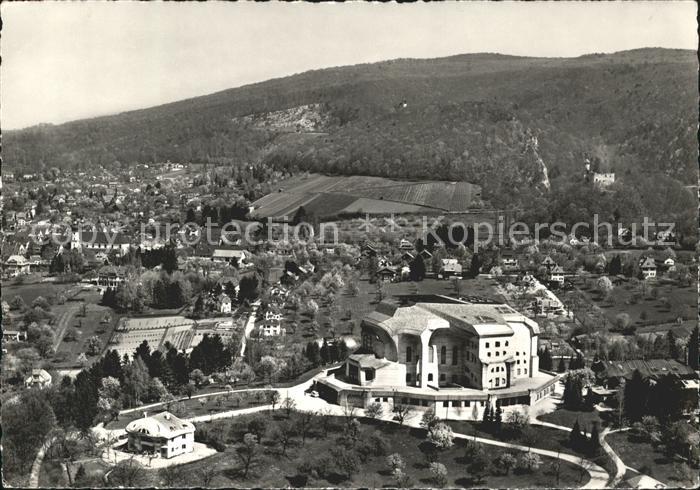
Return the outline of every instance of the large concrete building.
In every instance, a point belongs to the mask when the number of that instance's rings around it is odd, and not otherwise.
[[[370,402],[402,403],[448,409],[470,407],[472,402],[483,408],[486,402],[493,405],[533,404],[553,391],[555,376],[540,372],[537,353],[539,329],[537,323],[513,310],[510,306],[476,299],[471,302],[441,296],[403,297],[402,303],[383,302],[363,319],[361,347],[345,363],[343,372],[322,379],[319,383],[320,391],[337,403],[348,403],[363,406]]]

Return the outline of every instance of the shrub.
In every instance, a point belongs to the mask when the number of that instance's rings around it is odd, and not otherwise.
[[[435,483],[437,487],[444,487],[447,483],[447,471],[446,466],[438,462],[434,462],[430,464],[429,470]]]
[[[527,452],[522,454],[517,461],[517,468],[522,471],[530,473],[538,469],[541,465],[542,461],[539,455],[531,452]]]

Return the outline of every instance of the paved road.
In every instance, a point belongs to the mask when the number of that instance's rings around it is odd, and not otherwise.
[[[37,453],[31,469],[28,481],[28,488],[38,488],[39,484],[39,477],[40,469],[46,454],[46,450],[51,446],[54,440],[54,437],[49,437],[42,445]]]

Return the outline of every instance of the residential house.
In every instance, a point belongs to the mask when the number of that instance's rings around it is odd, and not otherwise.
[[[222,293],[218,298],[217,303],[218,308],[221,313],[230,313],[232,308],[232,304],[231,299],[226,293]]]
[[[240,269],[249,266],[246,262],[248,255],[245,249],[234,246],[229,247],[215,247],[211,255],[211,260],[216,263],[236,263]]]
[[[554,282],[559,284],[560,286],[563,285],[565,280],[564,275],[564,270],[560,265],[556,265],[550,269],[547,276],[547,280],[550,282]]]
[[[593,182],[594,186],[601,188],[607,188],[615,182],[615,173],[603,173],[593,172]]]
[[[4,268],[3,272],[5,276],[10,277],[16,277],[21,275],[30,274],[30,264],[28,260],[23,256],[19,255],[12,255],[4,262]]]
[[[518,269],[518,262],[517,257],[515,253],[512,249],[506,248],[508,249],[502,249],[500,253],[501,264],[504,269],[510,271]]]
[[[286,335],[286,329],[282,327],[282,314],[277,312],[270,311],[266,311],[263,323],[260,328],[260,332],[263,336],[267,337],[274,336],[282,336]]]
[[[405,239],[401,239],[399,245],[399,249],[403,251],[412,251],[414,248],[413,244],[409,241]]]
[[[655,279],[657,275],[657,267],[655,261],[652,257],[642,257],[640,260],[640,268],[643,280],[648,280]]]
[[[2,340],[6,342],[18,342],[26,340],[26,331],[4,330],[3,328],[2,333]]]
[[[547,269],[548,272],[557,265],[555,261],[548,255],[543,259],[543,260],[541,264],[543,266]]]
[[[453,258],[446,258],[441,260],[440,269],[438,273],[438,278],[442,278],[447,279],[454,276],[461,277],[462,273],[462,266],[457,259]]]
[[[26,378],[24,383],[26,387],[33,387],[44,388],[50,386],[52,382],[52,378],[50,374],[46,371],[42,369],[32,369],[30,376]]]
[[[389,266],[385,266],[379,268],[376,273],[378,282],[390,282],[394,280],[397,275],[397,271],[395,267]]]
[[[128,436],[128,449],[133,452],[156,454],[163,458],[171,458],[182,454],[191,453],[194,449],[194,439],[195,427],[192,423],[182,420],[168,412],[164,411],[150,417],[144,411],[144,416],[129,423],[125,429]]]
[[[664,260],[663,264],[667,271],[668,272],[674,272],[676,269],[675,261],[672,257],[668,257],[668,258]]]

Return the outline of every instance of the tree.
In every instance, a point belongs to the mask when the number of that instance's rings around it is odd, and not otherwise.
[[[260,361],[259,368],[263,375],[267,377],[269,383],[272,383],[274,378],[277,376],[286,363],[282,360],[271,356],[263,356]]]
[[[424,429],[429,429],[439,422],[439,418],[436,416],[434,411],[432,407],[429,407],[423,414],[420,424]]]
[[[469,441],[465,453],[465,459],[467,462],[467,471],[471,476],[473,482],[479,484],[484,478],[490,471],[491,460],[485,453],[481,445],[480,444]]]
[[[381,418],[383,411],[382,405],[378,401],[373,403],[369,404],[365,410],[365,415],[373,420]]]
[[[614,276],[618,275],[622,273],[622,264],[621,259],[619,255],[615,255],[611,260],[608,268],[608,272],[610,276]]]
[[[122,409],[121,393],[122,389],[118,379],[108,376],[101,380],[101,386],[98,393],[99,398],[97,404],[98,409],[103,413],[108,415],[112,419],[118,420],[119,411]]]
[[[158,475],[161,481],[165,487],[174,487],[182,483],[182,481],[185,477],[185,471],[181,465],[172,465],[170,466],[166,466],[162,468],[158,471]]]
[[[352,475],[359,469],[360,465],[359,459],[356,453],[342,446],[336,446],[331,448],[330,452],[335,468],[340,474],[345,475],[348,479],[352,479]]]
[[[596,454],[600,451],[601,447],[600,435],[599,433],[598,424],[594,422],[591,429],[590,438],[590,450],[591,454]]]
[[[35,452],[44,441],[46,436],[56,427],[56,419],[52,409],[45,396],[37,390],[28,390],[19,394],[16,401],[6,401],[0,406],[2,422],[3,464],[5,470],[16,470],[23,473],[33,461]]]
[[[451,427],[441,422],[439,422],[431,426],[428,431],[427,440],[433,448],[439,452],[443,451],[453,446],[454,442],[454,435]]]
[[[688,349],[687,351],[688,359],[687,363],[692,369],[697,371],[699,368],[700,358],[699,347],[699,335],[700,335],[698,326],[697,324],[691,332],[688,343]]]
[[[572,448],[576,449],[580,449],[582,447],[582,443],[585,438],[581,431],[578,419],[577,419],[574,424],[570,432],[569,437],[569,444]]]
[[[394,412],[394,419],[398,421],[400,426],[402,426],[406,418],[412,413],[412,409],[409,405],[399,404],[395,404],[393,412]]]
[[[486,402],[486,405],[482,415],[482,425],[486,427],[489,427],[491,423],[491,413],[490,404]]]
[[[254,465],[256,463],[259,451],[258,437],[251,433],[246,433],[243,438],[243,443],[238,447],[236,452],[243,467],[243,478],[247,478],[249,471]]]
[[[86,354],[93,356],[98,354],[101,352],[102,346],[99,336],[96,335],[89,338],[86,344]]]
[[[563,357],[560,357],[559,362],[557,366],[557,371],[558,373],[562,373],[566,371],[566,367],[565,362]]]
[[[446,466],[438,462],[434,462],[430,464],[429,469],[430,473],[434,482],[437,487],[444,487],[447,483],[447,471]]]
[[[405,468],[405,463],[402,458],[400,454],[396,453],[391,453],[393,454],[388,455],[386,459],[386,463],[388,467],[392,474],[396,474],[399,471],[403,471]]]
[[[494,465],[500,470],[503,475],[508,475],[510,471],[516,467],[517,462],[516,457],[512,454],[507,452],[503,452],[498,456],[494,462]]]
[[[274,411],[276,406],[279,402],[280,398],[279,392],[275,390],[272,390],[267,393],[267,397],[268,403],[272,405],[272,411]]]
[[[541,370],[551,371],[553,367],[553,362],[550,350],[547,345],[539,352],[539,365]]]
[[[307,437],[310,431],[312,424],[314,420],[314,412],[299,412],[298,417],[296,423],[296,427],[298,432],[302,438],[302,445],[304,445]]]
[[[475,253],[472,258],[470,266],[470,277],[475,278],[480,274],[482,263],[480,255],[477,253]]]
[[[626,417],[633,421],[639,421],[646,412],[647,408],[648,393],[649,389],[640,372],[635,369],[630,380],[625,384],[624,393],[624,404]]]
[[[511,437],[520,437],[525,429],[525,428],[529,426],[529,418],[524,410],[514,410],[509,412],[507,417],[508,431]]]
[[[12,298],[9,303],[11,310],[15,310],[24,311],[27,309],[26,304],[21,296],[17,295]]]
[[[247,427],[248,432],[256,436],[257,440],[260,441],[267,430],[268,422],[266,419],[259,415],[255,415],[252,419],[249,420]]]
[[[205,378],[205,376],[201,369],[194,369],[189,375],[190,380],[193,382],[196,388],[199,388],[202,384]]]
[[[426,273],[426,269],[424,261],[422,255],[418,254],[415,258],[409,265],[409,276],[410,280],[414,282],[421,281],[425,278]]]
[[[282,407],[284,410],[288,419],[290,418],[291,412],[295,409],[296,405],[296,403],[294,399],[286,396],[282,403]]]
[[[139,487],[144,485],[146,478],[146,472],[142,465],[131,456],[131,457],[120,462],[115,466],[110,474],[110,484],[126,487]]]
[[[274,426],[270,438],[274,442],[280,447],[282,456],[286,455],[286,451],[292,442],[295,435],[297,435],[296,427],[288,421],[284,421]]]
[[[521,454],[517,461],[517,468],[521,470],[526,472],[531,473],[536,470],[541,466],[542,462],[541,457],[536,453],[530,452],[526,452]]]

